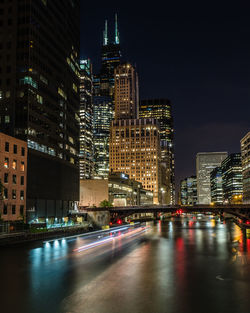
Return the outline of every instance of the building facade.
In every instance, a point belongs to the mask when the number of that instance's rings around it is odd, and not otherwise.
[[[80,150],[79,159],[80,175],[80,179],[89,179],[93,177],[94,171],[94,161],[93,138],[93,105],[92,96],[93,92],[92,75],[92,66],[89,59],[85,60],[81,60],[80,63]]]
[[[222,171],[221,167],[217,167],[213,169],[210,175],[211,196],[211,203],[214,204],[223,204],[223,200],[224,200],[223,196],[222,177]]]
[[[161,176],[160,165],[161,161],[160,156],[160,134],[158,122],[153,119],[126,119],[124,120],[116,120],[112,122],[110,141],[110,170],[113,172],[123,172],[128,175],[130,178],[142,183],[143,188],[152,191],[154,194],[154,203],[157,204],[161,201]]]
[[[0,216],[3,221],[26,221],[26,195],[27,173],[27,142],[23,141],[7,135],[0,133],[0,177],[1,183],[3,187],[2,194],[2,198],[0,201]]]
[[[196,176],[190,176],[192,177],[188,177],[182,180],[180,184],[180,196],[181,204],[184,205],[196,205],[197,203],[197,183]]]
[[[39,218],[61,217],[70,209],[72,209],[79,197],[79,68],[80,32],[80,1],[55,0],[51,1],[22,1],[14,0],[0,2],[0,9],[4,14],[4,19],[0,26],[1,55],[0,64],[1,71],[0,102],[0,130],[4,133],[26,141],[28,146],[27,195],[27,212],[29,221]]]
[[[102,179],[103,178],[108,178],[109,172],[109,143],[111,122],[114,114],[112,98],[108,97],[100,96],[95,96],[93,106],[93,134],[94,156],[94,172],[93,177]]]
[[[250,132],[249,132],[242,138],[241,142],[241,146],[242,166],[243,186],[243,202],[247,204],[250,204]]]
[[[159,121],[160,129],[161,160],[163,169],[162,178],[163,180],[162,185],[165,185],[166,193],[166,197],[165,204],[175,204],[175,171],[174,148],[174,129],[173,124],[172,103],[167,99],[146,99],[146,100],[140,100],[139,115],[140,118],[154,118]]]
[[[197,188],[198,204],[210,204],[211,202],[211,196],[210,175],[211,171],[216,167],[217,167],[221,166],[221,162],[228,156],[227,152],[206,152],[202,153],[198,153],[196,156],[196,168],[197,184]]]
[[[101,68],[99,73],[94,75],[93,80],[93,95],[94,109],[93,113],[94,125],[93,137],[94,147],[94,157],[95,169],[94,178],[108,178],[109,170],[109,139],[111,122],[114,116],[114,91],[115,81],[114,74],[115,68],[121,63],[121,54],[119,30],[118,29],[117,15],[115,15],[115,26],[113,40],[110,40],[108,29],[108,20],[105,21],[105,28],[103,34],[103,41],[101,51]]]
[[[243,192],[242,173],[242,168],[241,153],[233,153],[235,154],[231,154],[224,160],[223,161],[221,165],[222,177],[223,197],[224,203],[242,203]]]
[[[115,119],[131,119],[138,118],[139,114],[139,95],[138,76],[135,67],[128,63],[125,63],[120,65],[115,68]]]

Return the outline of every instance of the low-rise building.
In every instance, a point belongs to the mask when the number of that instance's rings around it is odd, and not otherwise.
[[[250,204],[250,132],[249,132],[242,138],[241,143],[241,148],[242,166],[243,186],[243,203]]]
[[[2,198],[0,201],[0,207],[1,219],[5,221],[13,221],[26,220],[26,188],[27,166],[27,143],[23,141],[7,135],[0,133],[0,175],[1,183],[3,187],[2,194]]]
[[[80,201],[79,206],[81,207],[94,206],[98,207],[103,200],[108,200],[114,206],[133,206],[138,205],[153,204],[153,192],[143,189],[142,184],[132,179],[130,179],[128,175],[118,172],[120,173],[111,173],[108,179],[100,179],[80,180]]]

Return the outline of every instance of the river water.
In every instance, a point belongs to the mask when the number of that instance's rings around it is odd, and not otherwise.
[[[240,228],[231,222],[222,222],[212,216],[198,215],[190,215],[176,218],[134,229],[121,229],[114,233],[103,235],[97,234],[89,238],[77,237],[0,249],[0,313],[144,313],[250,313],[250,240]]]

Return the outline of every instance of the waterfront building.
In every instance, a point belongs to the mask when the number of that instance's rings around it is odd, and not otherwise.
[[[222,178],[222,171],[221,167],[217,167],[213,169],[210,175],[211,196],[211,203],[214,204],[223,204],[223,197]]]
[[[129,176],[123,173],[117,173],[110,173],[108,179],[102,179],[80,180],[80,207],[91,206],[96,206],[98,207],[103,200],[107,200],[115,206],[129,206],[151,204],[153,203],[153,192],[143,189],[142,185],[141,183],[129,178]]]
[[[27,142],[23,141],[7,135],[0,133],[0,180],[3,187],[1,191],[0,212],[0,216],[3,221],[26,221],[26,195],[27,173]]]
[[[142,183],[143,188],[152,191],[154,194],[154,203],[157,204],[161,202],[161,188],[160,181],[161,183],[160,160],[160,145],[159,141],[160,139],[159,126],[157,120],[153,119],[128,119],[126,120],[116,120],[112,122],[110,141],[110,169],[114,172],[123,172],[131,178]]]
[[[241,153],[233,153],[235,154],[230,154],[226,159],[222,161],[221,167],[222,175],[222,179],[223,195],[224,203],[242,203],[243,188],[242,177],[242,170]]]
[[[93,134],[93,106],[92,95],[93,91],[92,76],[92,66],[89,59],[85,60],[81,60],[80,63],[80,152],[79,159],[80,175],[80,179],[89,179],[93,177],[94,171],[94,165]]]
[[[192,177],[188,177],[182,180],[180,186],[180,200],[182,205],[196,205],[197,203],[197,183],[196,176],[190,176]]]
[[[165,186],[166,191],[166,195],[165,204],[175,204],[175,172],[174,149],[174,129],[173,124],[172,103],[167,99],[159,99],[146,99],[140,101],[139,114],[139,118],[154,118],[159,121],[160,129],[160,137],[161,155],[162,169],[163,167],[162,180],[163,180],[162,185]]]
[[[250,204],[250,132],[248,132],[241,140],[241,146],[242,166],[243,186],[243,203]]]
[[[1,20],[0,29],[1,55],[0,63],[1,75],[0,98],[0,131],[4,133],[27,142],[28,148],[27,189],[27,211],[29,221],[36,219],[60,218],[67,215],[68,210],[72,210],[79,199],[79,63],[80,37],[80,1],[55,0],[51,1],[13,1],[0,1],[0,11],[4,13],[4,19]]]
[[[196,166],[197,186],[197,190],[198,204],[210,204],[211,202],[211,196],[210,175],[211,171],[215,168],[219,166],[221,166],[221,162],[228,156],[228,152],[205,152],[201,153],[197,153],[196,158]]]
[[[142,183],[143,188],[154,192],[154,204],[162,203],[162,194],[164,191],[161,187],[161,169],[160,136],[159,123],[153,118],[138,119],[139,104],[138,89],[138,79],[136,70],[130,63],[124,63],[116,68],[115,73],[115,119],[112,123],[110,137],[110,172],[123,172],[131,178]]]
[[[115,22],[114,37],[111,41],[108,30],[108,20],[105,21],[105,28],[103,34],[103,41],[101,51],[101,68],[99,73],[94,75],[93,80],[93,97],[94,109],[93,113],[94,125],[93,133],[94,153],[95,172],[94,177],[97,178],[107,178],[109,171],[109,140],[111,120],[114,118],[114,88],[115,84],[114,71],[121,61],[121,54],[119,30],[118,29],[117,15],[115,15]]]

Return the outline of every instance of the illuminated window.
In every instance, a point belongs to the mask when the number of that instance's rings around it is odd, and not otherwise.
[[[37,94],[37,102],[41,104],[43,104],[43,97]]]
[[[9,168],[9,158],[5,158],[4,165],[5,168]]]
[[[20,200],[24,200],[24,191],[22,189],[20,192]]]
[[[77,86],[73,83],[73,89],[77,94],[78,90]]]
[[[25,169],[25,165],[23,161],[21,163],[21,168],[20,166],[21,171],[24,171]]]
[[[27,84],[32,86],[33,87],[37,89],[38,87],[38,85],[36,81],[34,80],[33,79],[33,78],[29,76],[25,76],[24,78],[20,79],[20,85],[27,85]]]
[[[67,96],[65,92],[59,87],[58,88],[58,94],[59,94],[66,100],[67,100]]]
[[[15,171],[17,168],[17,161],[15,160],[14,159],[12,163],[12,167]]]
[[[15,200],[16,198],[16,190],[14,188],[12,191],[12,199]]]

